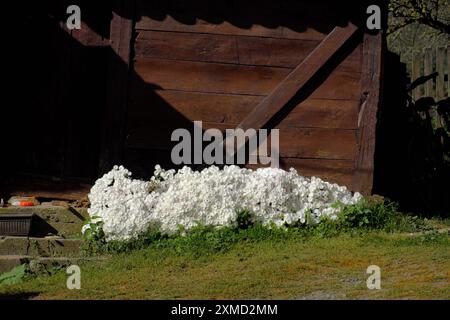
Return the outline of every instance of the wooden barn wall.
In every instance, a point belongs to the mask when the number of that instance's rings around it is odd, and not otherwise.
[[[191,2],[181,1],[173,2],[139,1],[136,9],[135,38],[133,43],[132,64],[128,96],[125,161],[137,174],[149,175],[155,163],[170,166],[171,134],[175,128],[192,128],[192,120],[202,120],[205,128],[235,128],[261,100],[269,94],[297,65],[303,61],[334,27],[348,20],[339,5],[328,2],[262,1],[256,6],[236,1],[227,2],[227,7],[215,6],[215,10],[203,1]],[[294,98],[288,113],[276,119],[274,127],[280,129],[281,166],[286,169],[293,167],[298,169],[301,174],[309,176],[316,175],[328,180],[352,187],[353,174],[358,144],[358,116],[360,107],[363,54],[362,37],[356,37],[339,52],[308,88],[307,97]]]

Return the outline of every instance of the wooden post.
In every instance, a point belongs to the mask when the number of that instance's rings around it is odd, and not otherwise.
[[[374,163],[376,136],[376,129],[378,108],[381,102],[382,75],[383,51],[384,44],[383,39],[383,34],[381,31],[375,35],[369,34],[365,34],[364,41],[364,56],[362,80],[362,106],[360,110],[360,120],[358,134],[358,148],[355,161],[353,183],[353,189],[359,191],[365,195],[370,195],[373,190]]]

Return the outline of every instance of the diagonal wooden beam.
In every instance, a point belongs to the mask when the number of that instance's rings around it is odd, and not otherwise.
[[[263,127],[275,114],[281,110],[298,91],[302,89],[309,80],[321,69],[359,28],[350,22],[347,26],[334,28],[332,32],[306,57],[304,61],[297,66],[267,97],[258,104],[255,109],[236,127],[245,130],[252,128],[257,130]]]

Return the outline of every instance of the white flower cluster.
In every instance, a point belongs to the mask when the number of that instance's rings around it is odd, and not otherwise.
[[[236,221],[237,213],[242,210],[249,210],[258,222],[265,225],[273,223],[279,226],[300,222],[305,223],[308,215],[312,222],[316,222],[323,216],[335,219],[337,210],[333,205],[339,202],[343,204],[353,204],[362,198],[358,193],[353,194],[344,187],[325,182],[318,178],[306,178],[301,176],[293,169],[286,171],[280,169],[264,168],[255,170],[243,169],[236,166],[228,166],[221,170],[217,167],[212,166],[199,172],[186,167],[178,171],[172,170],[166,171],[156,166],[155,174],[150,182],[132,179],[129,171],[122,167],[116,167],[97,181],[89,196],[91,207],[88,212],[93,216],[99,216],[103,221],[103,228],[108,240],[123,240],[132,238],[147,230],[152,225],[159,227],[162,232],[170,233],[179,230],[180,226],[187,231],[198,224],[218,226],[228,226]]]

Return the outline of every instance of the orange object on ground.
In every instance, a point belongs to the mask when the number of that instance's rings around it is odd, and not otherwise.
[[[20,206],[26,207],[29,206],[34,206],[34,203],[32,202],[25,201],[21,201],[20,204]]]
[[[29,201],[19,201],[12,203],[13,206],[17,206],[26,207],[34,206],[34,203]]]

